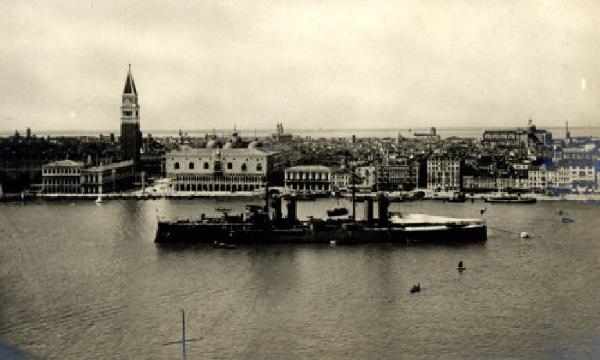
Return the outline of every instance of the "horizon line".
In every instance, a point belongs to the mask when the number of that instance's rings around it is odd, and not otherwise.
[[[525,128],[528,126],[445,126],[441,127],[435,126],[419,126],[417,127],[385,127],[363,128],[323,128],[319,127],[311,128],[288,128],[286,132],[299,131],[373,131],[398,130],[415,130],[436,128],[436,130],[486,129],[500,129]],[[45,128],[39,129],[34,129],[30,127],[26,127],[23,129],[18,128],[6,129],[0,129],[0,133],[4,133],[31,129],[34,135],[36,131],[43,132],[59,132],[63,131],[72,132],[118,132],[120,128],[90,129],[49,129]],[[205,131],[210,132],[215,131],[219,132],[226,131],[234,131],[233,128],[151,128],[147,129],[140,129],[142,132],[155,131],[165,132],[170,131],[178,132],[179,130],[186,131]],[[236,128],[235,131],[240,132],[267,131],[271,131],[276,132],[276,129],[268,128]],[[571,126],[570,124],[569,129],[594,128],[600,128],[600,125],[590,126]],[[540,126],[533,124],[539,128],[558,128],[562,129],[566,126]]]

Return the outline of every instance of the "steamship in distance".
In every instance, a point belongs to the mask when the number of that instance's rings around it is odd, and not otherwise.
[[[514,204],[533,204],[537,202],[536,198],[518,195],[498,194],[500,195],[490,196],[485,199],[485,202],[491,203]]]
[[[374,218],[374,199],[364,198],[364,220],[356,220],[355,213],[356,198],[352,197],[352,211],[350,216],[344,217],[331,213],[329,217],[324,219],[310,217],[305,221],[297,220],[297,199],[293,196],[284,196],[269,193],[267,186],[264,205],[247,205],[245,211],[238,215],[230,215],[228,209],[221,209],[222,217],[208,217],[203,214],[197,219],[174,220],[170,219],[159,219],[155,240],[158,244],[179,243],[246,244],[261,243],[332,243],[341,244],[364,243],[430,243],[459,244],[467,242],[482,242],[487,240],[487,229],[485,221],[481,219],[463,219],[421,214],[389,213],[389,199],[383,194],[377,195],[378,219]],[[282,207],[285,201],[288,216],[282,217]]]

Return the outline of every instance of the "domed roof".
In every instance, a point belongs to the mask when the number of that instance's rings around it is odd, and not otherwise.
[[[251,149],[255,149],[260,146],[260,143],[257,141],[253,141],[249,143],[248,148]]]

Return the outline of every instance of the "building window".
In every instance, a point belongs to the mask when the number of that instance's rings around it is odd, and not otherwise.
[[[256,167],[257,172],[258,171],[262,171],[262,164],[260,163],[258,163]]]
[[[233,169],[233,164],[230,162],[228,162],[227,165],[227,169],[229,170]]]
[[[246,172],[247,171],[247,167],[245,163],[244,162],[241,166],[241,170],[242,172]]]
[[[175,170],[179,170],[180,169],[180,165],[179,162],[175,162],[174,167]]]
[[[194,169],[194,163],[192,162],[190,162],[188,166],[189,169],[192,170]]]
[[[204,162],[203,168],[205,169],[209,169],[209,163],[208,162]]]

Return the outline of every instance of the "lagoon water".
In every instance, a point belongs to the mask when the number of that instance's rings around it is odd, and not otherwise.
[[[66,359],[175,359],[181,356],[178,345],[161,346],[181,336],[180,309],[186,310],[187,336],[204,338],[188,346],[188,359],[256,358],[279,359],[310,358],[355,359],[374,358],[499,359],[600,358],[600,205],[569,202],[549,202],[530,205],[424,202],[393,204],[395,210],[457,216],[477,217],[481,208],[487,205],[488,243],[465,246],[403,246],[387,244],[346,246],[251,246],[228,250],[205,246],[157,247],[153,242],[157,216],[192,216],[213,212],[216,205],[242,210],[243,200],[158,200],[154,201],[111,201],[98,205],[88,202],[0,204],[0,342],[35,358]],[[326,209],[339,205],[335,199],[299,203],[299,216],[324,215]],[[570,225],[560,223],[559,209],[576,221]],[[409,295],[410,286],[420,281],[422,293]],[[460,274],[454,269],[461,258],[468,269]],[[526,230],[532,237],[522,240],[517,234]]]

